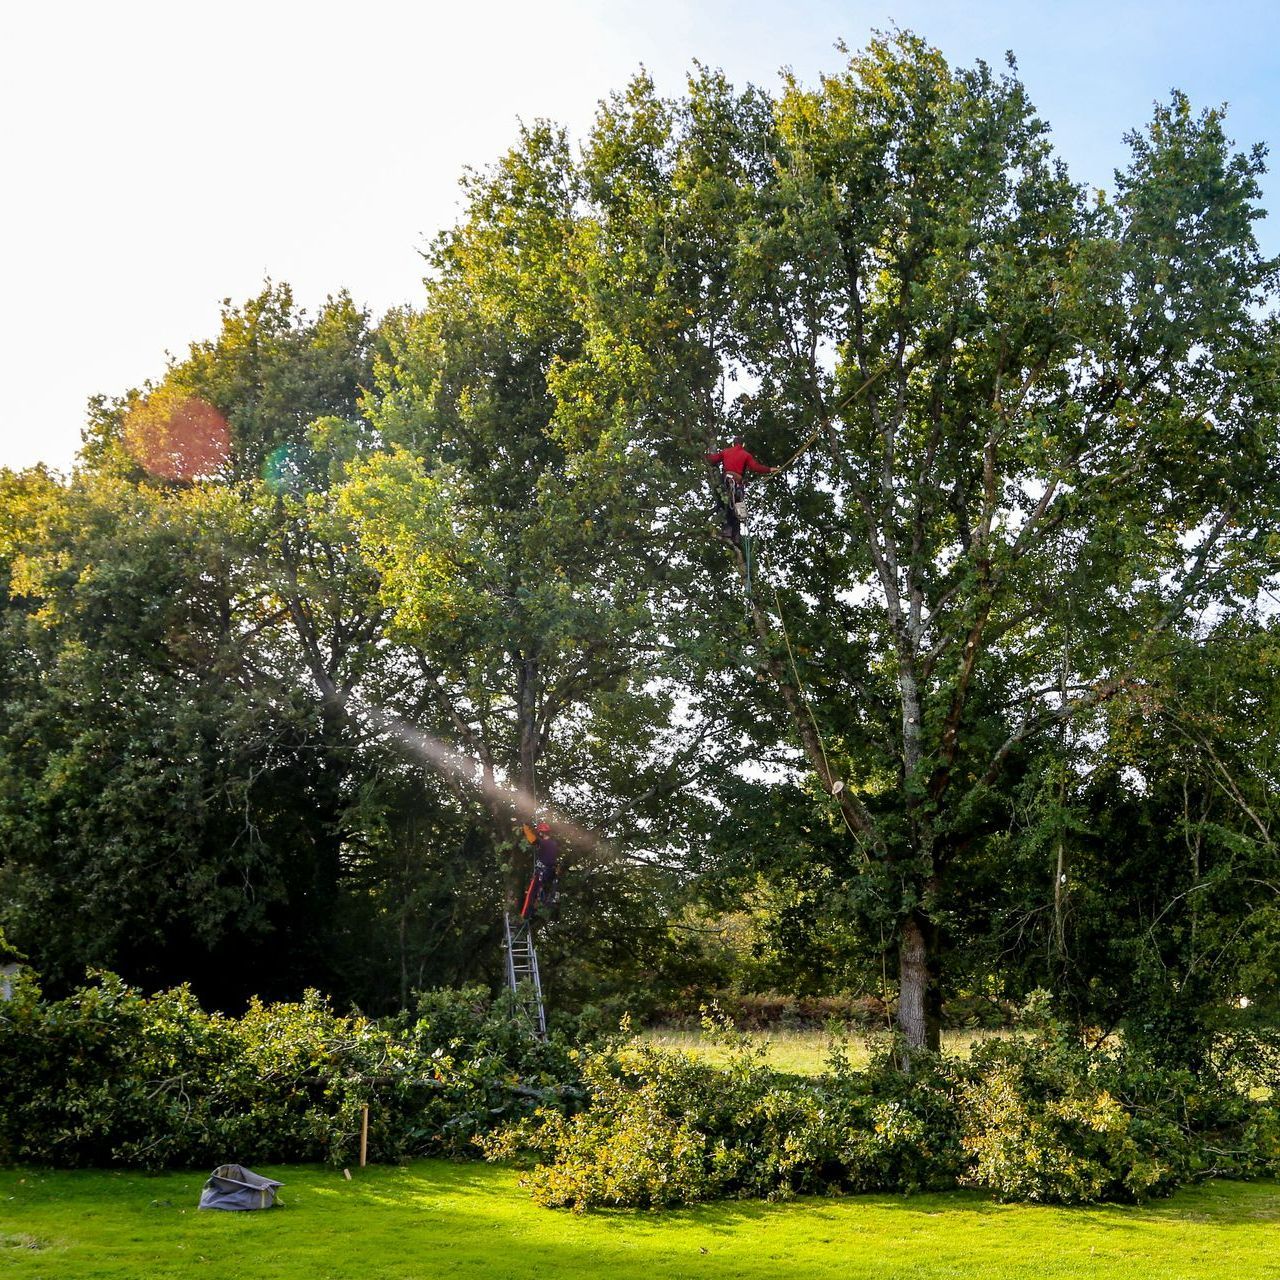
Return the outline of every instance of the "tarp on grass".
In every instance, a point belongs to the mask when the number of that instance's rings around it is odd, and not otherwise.
[[[257,1174],[237,1164],[225,1164],[215,1169],[205,1185],[201,1195],[199,1207],[226,1210],[254,1210],[272,1207],[276,1202],[276,1189],[284,1184]]]

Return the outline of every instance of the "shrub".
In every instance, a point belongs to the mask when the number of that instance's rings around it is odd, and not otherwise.
[[[64,1001],[45,1002],[31,980],[20,981],[13,1001],[0,1006],[0,1060],[5,1063],[6,1106],[0,1112],[0,1161],[33,1160],[63,1165],[119,1163],[149,1167],[241,1161],[351,1161],[357,1143],[361,1105],[370,1104],[370,1151],[383,1161],[421,1154],[471,1154],[475,1135],[543,1107],[572,1106],[578,1096],[576,1068],[562,1042],[543,1042],[480,990],[428,994],[413,1015],[381,1023],[336,1013],[314,992],[298,1003],[265,1005],[255,1001],[239,1020],[204,1012],[186,987],[148,996],[106,973]]]
[[[886,1026],[886,1004],[876,995],[797,996],[772,992],[760,993],[710,992],[691,989],[681,993],[680,1000],[654,1010],[652,1022],[677,1029],[696,1029],[702,1025],[701,1009],[709,1005],[716,1007],[738,1030],[750,1032],[775,1028],[796,1029],[822,1029],[833,1021],[852,1027],[868,1029]]]
[[[850,1029],[881,1030],[888,1026],[893,1005],[877,994],[794,995],[775,992],[739,992],[691,987],[679,992],[676,999],[653,1007],[648,1023],[678,1030],[697,1029],[701,1024],[700,1008],[711,1005],[719,1009],[739,1031],[780,1030],[821,1030],[834,1021]],[[949,1028],[994,1029],[1011,1025],[1016,1014],[1012,1006],[984,994],[962,993],[948,999],[943,1009],[944,1026]]]
[[[829,1073],[805,1082],[770,1072],[749,1038],[737,1037],[726,1072],[639,1041],[618,1040],[582,1053],[582,1075],[589,1102],[579,1114],[544,1111],[487,1137],[482,1144],[492,1159],[530,1151],[539,1161],[525,1179],[538,1203],[581,1210],[597,1206],[668,1206],[721,1197],[782,1198],[799,1192],[940,1190],[965,1185],[987,1189],[1003,1199],[1066,1203],[1143,1199],[1205,1175],[1264,1175],[1280,1168],[1280,1109],[1251,1100],[1222,1077],[1198,1077],[1119,1050],[1091,1053],[1066,1038],[994,1042],[979,1050],[969,1063],[927,1054],[915,1055],[904,1074],[887,1054],[859,1072],[834,1048]]]
[[[1119,1198],[1136,1199],[1168,1185],[1182,1163],[1181,1152],[1171,1152],[1168,1161],[1134,1135],[1132,1115],[1103,1083],[1094,1079],[1078,1054],[1060,1046],[1014,1041],[980,1050],[972,1063],[973,1075],[963,1096],[965,1147],[974,1157],[973,1169],[964,1180],[995,1192],[1002,1199],[1071,1203]]]
[[[822,1083],[828,1127],[833,1135],[835,1170],[828,1180],[850,1191],[888,1190],[906,1193],[954,1188],[970,1162],[962,1142],[961,1113],[956,1101],[963,1081],[957,1061],[932,1054],[914,1055],[909,1075],[898,1068],[893,1051],[882,1052],[864,1071],[853,1071],[844,1053],[833,1046],[830,1072]]]
[[[532,1119],[481,1142],[489,1158],[505,1158],[525,1149],[542,1158],[527,1180],[537,1203],[581,1209],[607,1205],[645,1207],[672,1206],[737,1194],[769,1197],[787,1193],[818,1106],[799,1089],[780,1090],[749,1042],[739,1045],[726,1071],[639,1041],[615,1040],[582,1053],[582,1076],[591,1104],[576,1116],[541,1110]]]
[[[1222,1047],[1196,1075],[1118,1046],[1091,1053],[1064,1035],[989,1042],[968,1063],[928,1054],[913,1057],[905,1074],[885,1055],[858,1071],[834,1044],[828,1073],[812,1081],[769,1071],[762,1048],[723,1024],[709,1028],[731,1048],[725,1069],[618,1035],[573,1049],[558,1036],[543,1042],[482,989],[427,993],[412,1012],[380,1022],[336,1013],[314,992],[296,1004],[252,1004],[240,1019],[205,1013],[185,987],[147,997],[108,974],[64,1001],[45,1002],[30,977],[19,978],[12,1001],[0,1006],[0,1059],[5,1065],[5,1107],[0,1110],[0,1161],[147,1166],[318,1160],[344,1164],[354,1157],[361,1105],[370,1104],[370,1155],[381,1161],[425,1154],[536,1156],[528,1182],[539,1203],[562,1206],[671,1206],[722,1197],[784,1198],[802,1192],[939,1190],[963,1184],[986,1189],[1005,1199],[1064,1202],[1144,1199],[1196,1178],[1280,1174],[1280,1107],[1275,1086],[1275,1045]]]
[[[721,1032],[732,1048],[727,1069],[718,1069],[641,1041],[616,1041],[584,1052],[582,1072],[590,1104],[577,1115],[543,1112],[482,1141],[489,1158],[507,1158],[524,1150],[541,1160],[525,1180],[539,1204],[584,1209],[599,1206],[670,1206],[729,1196],[773,1199],[834,1190],[910,1190],[953,1186],[967,1158],[961,1146],[952,1082],[941,1060],[923,1061],[909,1080],[884,1061],[868,1072],[853,1072],[845,1058],[836,1056],[830,1076],[812,1083],[778,1075],[762,1065],[763,1052],[750,1039]]]
[[[1154,1061],[1144,1052],[1115,1046],[1090,1053],[1072,1039],[1061,1036],[990,1043],[975,1053],[963,1099],[966,1149],[974,1156],[974,1168],[964,1181],[990,1190],[1003,1199],[1074,1203],[1105,1200],[1134,1201],[1165,1194],[1188,1181],[1214,1176],[1260,1176],[1280,1168],[1280,1130],[1273,1105],[1253,1100],[1226,1076],[1207,1069],[1200,1074]]]

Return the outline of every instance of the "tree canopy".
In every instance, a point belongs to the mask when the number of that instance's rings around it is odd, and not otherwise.
[[[545,812],[568,834],[573,890],[548,938],[551,966],[581,996],[711,973],[696,931],[750,897],[779,982],[868,985],[893,968],[897,1023],[912,1046],[936,1046],[943,999],[967,989],[1014,1000],[1045,986],[1076,1019],[1177,1039],[1191,1055],[1232,1002],[1265,1003],[1277,957],[1274,753],[1258,726],[1275,719],[1277,268],[1255,239],[1263,151],[1237,151],[1222,116],[1175,94],[1128,137],[1130,160],[1107,195],[1071,179],[1013,66],[956,68],[917,35],[878,36],[815,86],[735,89],[719,72],[695,66],[684,95],[664,98],[644,73],[603,103],[580,146],[546,121],[524,128],[507,155],[466,177],[464,216],[432,245],[421,301],[376,321],[341,294],[308,317],[282,285],[225,310],[221,332],[173,363],[160,384],[95,402],[76,474],[3,474],[3,746],[0,750],[0,924],[49,973],[70,982],[83,964],[109,964],[143,977],[237,974],[217,999],[317,982],[354,999],[403,1005],[413,988],[482,975],[493,966],[500,906],[525,870],[517,824]],[[783,472],[754,486],[745,548],[717,539],[707,453],[736,434]]]

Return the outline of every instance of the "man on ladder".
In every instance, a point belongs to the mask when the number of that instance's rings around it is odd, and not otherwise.
[[[522,829],[527,840],[535,846],[535,867],[519,917],[514,924],[511,911],[504,911],[504,943],[508,984],[513,1002],[529,1020],[536,1035],[546,1037],[546,1018],[534,934],[534,921],[539,905],[551,906],[555,903],[560,845],[552,838],[549,824],[544,820],[537,823],[535,828],[525,824]]]
[[[549,824],[545,821],[540,821],[532,832],[528,826],[523,827],[526,836],[535,846],[535,865],[533,875],[526,894],[521,912],[522,919],[530,920],[540,905],[553,906],[556,900],[558,880],[559,843],[551,837]]]
[[[708,464],[719,464],[722,469],[722,479],[725,491],[726,511],[725,533],[736,546],[743,547],[741,534],[745,511],[746,471],[767,475],[777,472],[780,468],[763,465],[744,447],[741,437],[734,437],[729,448],[703,456]]]

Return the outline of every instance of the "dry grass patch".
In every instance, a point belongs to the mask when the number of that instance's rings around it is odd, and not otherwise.
[[[778,1028],[767,1032],[748,1033],[750,1039],[765,1046],[767,1064],[775,1070],[797,1075],[813,1076],[824,1073],[832,1041],[824,1030],[798,1030]],[[727,1061],[729,1050],[706,1032],[658,1028],[643,1031],[641,1039],[661,1048],[685,1052],[701,1060],[718,1065]],[[959,1030],[943,1032],[943,1052],[967,1060],[974,1046],[1018,1033],[1006,1031]],[[874,1053],[887,1047],[889,1040],[885,1033],[861,1033],[842,1038],[839,1042],[855,1065],[866,1065]]]

